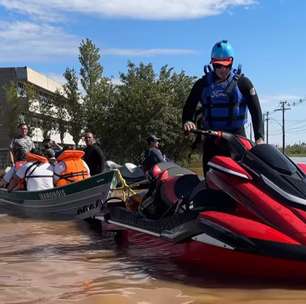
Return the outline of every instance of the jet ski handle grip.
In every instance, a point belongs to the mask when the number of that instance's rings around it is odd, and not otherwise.
[[[223,137],[223,133],[222,131],[206,130],[197,129],[193,129],[189,132],[195,133],[193,134],[198,134],[208,136],[212,136],[219,137],[219,138]]]

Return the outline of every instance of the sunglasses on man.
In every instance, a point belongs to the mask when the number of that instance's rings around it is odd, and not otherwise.
[[[230,69],[231,67],[231,65],[227,65],[217,64],[213,64],[214,69],[222,69],[220,68]]]

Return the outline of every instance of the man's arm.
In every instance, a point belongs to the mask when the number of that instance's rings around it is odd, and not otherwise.
[[[182,119],[183,124],[188,121],[194,122],[194,116],[197,105],[200,100],[202,91],[205,85],[206,79],[207,78],[203,77],[195,82],[194,86],[192,88],[183,108]]]
[[[21,179],[17,176],[15,174],[7,186],[7,189],[9,192],[15,189]]]
[[[252,118],[253,129],[254,131],[254,135],[256,143],[263,143],[264,134],[264,130],[261,107],[258,96],[256,91],[251,81],[246,77],[242,76],[239,80],[238,82],[238,86],[243,96],[245,97],[248,108]]]
[[[165,160],[160,150],[158,149],[152,149],[151,152],[154,157],[157,163],[158,162],[165,162]]]
[[[15,163],[13,154],[11,150],[9,152],[9,157],[11,165],[14,165]]]
[[[105,163],[106,161],[105,156],[99,144],[97,144],[95,145],[95,149],[97,156],[98,164],[97,164],[100,169],[100,172],[103,172],[105,167]]]
[[[9,156],[10,162],[13,166],[15,164],[14,157],[12,152],[14,143],[14,139],[13,139],[10,144],[9,147]]]

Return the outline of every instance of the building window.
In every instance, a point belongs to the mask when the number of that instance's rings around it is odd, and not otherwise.
[[[26,89],[24,83],[18,82],[17,85],[17,97],[27,97],[27,94]]]

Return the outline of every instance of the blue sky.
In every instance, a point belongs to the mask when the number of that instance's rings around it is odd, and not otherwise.
[[[166,64],[178,71],[184,70],[187,74],[202,77],[203,65],[209,63],[211,46],[217,41],[226,39],[230,41],[235,51],[235,64],[241,63],[245,74],[251,79],[260,97],[263,112],[269,111],[271,116],[269,123],[270,134],[269,143],[281,144],[281,112],[274,112],[279,106],[279,102],[286,100],[291,103],[291,110],[286,111],[286,143],[306,142],[306,101],[294,106],[293,102],[306,98],[306,37],[305,33],[306,19],[306,1],[300,0],[120,0],[0,0],[0,36],[2,43],[0,51],[0,66],[28,66],[55,79],[60,80],[66,67],[73,67],[78,71],[78,47],[82,39],[89,38],[100,48],[105,75],[117,80],[120,72],[126,72],[128,59],[137,64],[141,62],[152,63],[156,71]]]

